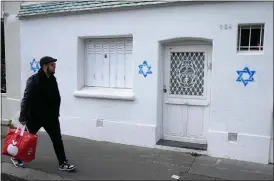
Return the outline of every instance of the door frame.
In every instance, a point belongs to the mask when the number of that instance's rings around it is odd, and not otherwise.
[[[273,140],[274,130],[273,129],[274,119],[272,116],[272,122],[271,126],[272,124],[271,129],[272,127],[271,132],[270,142],[269,157],[269,163],[273,164]]]
[[[213,51],[213,47],[212,43],[206,42],[201,42],[194,43],[190,42],[184,43],[176,43],[173,45],[162,45],[162,52],[161,71],[162,69],[161,85],[162,90],[166,84],[166,88],[170,85],[168,80],[170,75],[166,76],[166,72],[169,72],[165,69],[166,61],[170,58],[169,55],[170,50],[168,49],[170,48],[183,50],[185,46],[191,47],[195,47],[194,51],[201,50],[205,51],[208,61],[206,66],[207,72],[207,81],[206,90],[207,98],[205,99],[187,100],[174,101],[170,101],[169,103],[174,104],[179,104],[183,106],[191,105],[196,106],[206,106],[206,114],[205,119],[203,123],[205,142],[207,142],[207,137],[209,128],[210,118],[210,111],[211,89],[212,69]],[[167,95],[161,90],[160,89],[161,93],[160,95],[161,97],[161,108],[162,106],[161,116],[160,129],[161,127],[160,134],[160,139],[164,139],[164,111],[163,113],[165,106],[165,99]],[[189,138],[185,138],[186,142],[187,140],[191,141],[193,139]],[[204,140],[197,141],[204,144]],[[212,66],[209,70],[208,66]],[[168,67],[168,71],[171,68],[169,67]],[[168,93],[168,88],[167,91]]]

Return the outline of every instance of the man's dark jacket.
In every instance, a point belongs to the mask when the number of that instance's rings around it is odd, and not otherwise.
[[[60,107],[61,99],[56,79],[52,74],[49,78],[41,68],[37,73],[28,78],[26,85],[25,91],[24,92],[24,96],[21,103],[21,110],[19,120],[21,122],[23,121],[31,123],[32,122],[39,122],[43,124],[49,123],[58,120]]]

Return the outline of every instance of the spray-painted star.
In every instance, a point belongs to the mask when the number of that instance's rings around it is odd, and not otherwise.
[[[35,57],[32,61],[31,63],[30,61],[30,69],[35,73],[40,67],[39,63],[35,60]]]
[[[238,71],[236,71],[239,76],[238,77],[236,81],[241,82],[243,82],[244,86],[247,86],[248,82],[253,82],[254,80],[254,78],[253,77],[256,71],[252,71],[248,69],[250,68],[246,67],[242,70]],[[249,77],[244,77],[247,76]]]
[[[139,65],[139,74],[141,74],[145,77],[147,77],[148,74],[152,74],[151,68],[152,67],[148,65],[146,60],[145,62],[144,60],[143,64]]]

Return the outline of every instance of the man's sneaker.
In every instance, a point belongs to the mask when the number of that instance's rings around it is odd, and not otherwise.
[[[15,167],[20,167],[24,168],[25,167],[24,162],[20,160],[15,158],[11,158],[11,160],[13,163]]]
[[[63,171],[67,171],[70,172],[75,170],[75,166],[68,163],[69,162],[64,162],[63,164],[59,166],[59,170]]]

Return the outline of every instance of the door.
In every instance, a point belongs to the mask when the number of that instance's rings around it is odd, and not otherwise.
[[[211,53],[212,49],[210,45],[193,45],[189,46],[186,45],[182,46],[170,46],[165,48],[164,73],[164,78],[163,121],[163,139],[168,140],[204,144],[206,144],[206,133],[208,129],[209,117],[210,93],[210,86],[209,86],[211,71]]]

